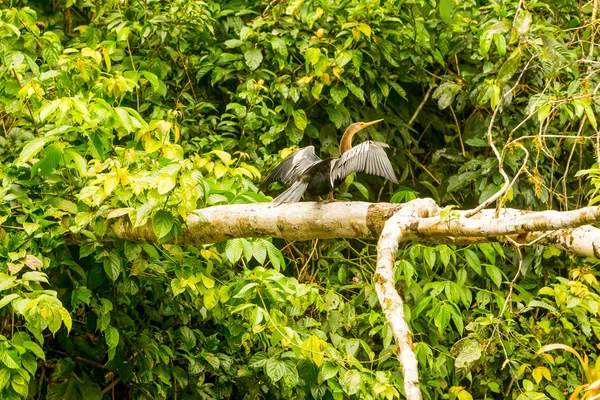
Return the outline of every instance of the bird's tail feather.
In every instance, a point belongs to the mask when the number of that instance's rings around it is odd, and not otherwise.
[[[299,180],[295,182],[286,190],[273,200],[273,204],[277,205],[282,203],[293,202],[298,202],[302,197],[308,186],[308,182],[303,181]]]

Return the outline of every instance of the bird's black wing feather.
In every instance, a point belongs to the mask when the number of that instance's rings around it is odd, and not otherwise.
[[[343,180],[349,175],[354,172],[363,172],[374,175],[380,176],[398,185],[396,177],[391,164],[384,149],[389,147],[386,143],[368,141],[359,144],[346,152],[333,164],[331,174],[331,180],[332,184],[339,180]]]
[[[265,178],[261,184],[261,187],[265,187],[269,184],[281,180],[287,183],[295,181],[309,168],[322,160],[315,154],[314,146],[309,146],[304,148],[300,149],[293,153],[285,159],[270,172]]]
[[[282,203],[298,202],[301,199],[309,184],[308,180],[296,180],[291,186],[272,201],[273,204],[278,205]]]

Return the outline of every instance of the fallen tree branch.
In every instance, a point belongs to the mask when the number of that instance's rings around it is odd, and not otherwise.
[[[290,240],[306,240],[340,238],[375,238],[379,236],[385,223],[394,213],[402,208],[404,204],[353,202],[303,202],[274,206],[270,203],[239,204],[209,207],[190,214],[187,219],[187,225],[179,239],[178,244],[195,245],[213,243],[235,238],[256,237],[275,237]],[[150,222],[135,229],[126,217],[117,220],[112,226],[114,234],[119,238],[129,240],[156,243],[157,240]]]
[[[294,241],[340,238],[378,238],[387,220],[406,205],[402,204],[350,202],[317,203],[313,201],[275,206],[270,203],[240,204],[209,207],[189,215],[186,226],[177,242],[182,245],[198,245],[218,242],[236,238],[255,237],[274,237]],[[408,239],[437,243],[464,245],[502,240],[504,236],[512,235],[512,239],[522,244],[530,242],[538,238],[545,232],[553,231],[536,243],[543,245],[552,245],[580,256],[600,258],[600,229],[588,225],[600,220],[600,210],[594,206],[568,212],[548,211],[536,212],[506,208],[500,210],[499,218],[495,218],[495,210],[487,209],[470,218],[461,217],[470,211],[458,212],[456,217],[440,222],[439,217],[422,218],[417,225],[410,227]],[[135,229],[126,217],[121,217],[112,224],[112,232],[119,239],[157,243],[151,222]]]
[[[393,267],[399,242],[405,239],[407,231],[422,218],[435,215],[440,211],[432,199],[419,199],[410,202],[387,221],[384,227],[377,246],[377,267],[373,279],[376,292],[383,312],[389,324],[396,343],[399,348],[398,357],[403,373],[406,398],[410,400],[422,400],[418,376],[418,365],[408,324],[404,316],[403,301],[395,287]]]

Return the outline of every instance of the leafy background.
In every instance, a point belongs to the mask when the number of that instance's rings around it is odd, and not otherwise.
[[[336,196],[341,199],[403,202],[419,197],[432,197],[442,206],[474,207],[498,191],[504,182],[486,133],[502,154],[502,169],[516,180],[499,205],[536,210],[577,208],[595,199],[598,182],[596,132],[598,66],[593,1],[553,0],[543,2],[507,1],[402,0],[290,1],[95,0],[7,1],[0,2],[0,167],[2,203],[0,207],[0,399],[203,398],[393,399],[403,396],[395,346],[370,282],[375,264],[374,242],[336,240],[293,243],[268,239],[239,239],[195,248],[166,244],[180,235],[186,216],[198,209],[217,204],[262,202],[271,199],[256,188],[262,175],[297,147],[314,143],[322,157],[336,156],[339,137],[349,123],[384,118],[384,122],[357,135],[390,143],[390,157],[402,184],[397,188],[371,176],[349,177]],[[542,345],[559,342],[588,357],[582,366],[595,365],[600,330],[595,262],[569,257],[551,248],[517,248],[497,243],[461,247],[412,243],[403,246],[396,261],[396,277],[414,336],[424,394],[427,399],[516,398],[564,398],[598,375],[582,375],[580,361],[568,352],[535,353]],[[161,244],[123,242],[110,237],[110,220],[127,215],[137,226],[150,221]]]

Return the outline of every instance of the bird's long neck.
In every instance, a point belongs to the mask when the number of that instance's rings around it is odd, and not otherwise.
[[[352,126],[350,126],[344,133],[340,142],[340,154],[344,153],[352,148],[352,139],[354,135],[358,130],[359,129],[356,129]]]

